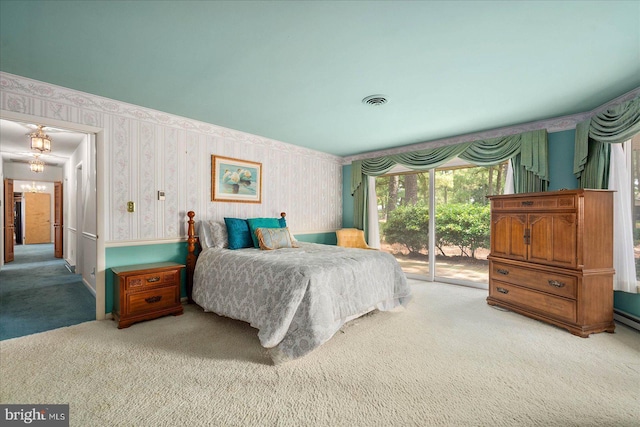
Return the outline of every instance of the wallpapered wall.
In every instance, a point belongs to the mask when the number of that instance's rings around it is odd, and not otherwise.
[[[342,226],[342,158],[273,140],[140,107],[0,72],[0,109],[9,111],[104,129],[105,153],[107,157],[105,212],[97,213],[105,216],[106,242],[147,241],[183,238],[186,234],[186,211],[196,211],[196,219],[221,219],[226,216],[243,217],[278,216],[281,211],[286,212],[288,223],[293,232],[320,232],[334,230]],[[262,204],[211,202],[211,154],[262,162],[263,188]],[[127,201],[136,202],[136,213],[127,213]],[[157,190],[165,191],[166,201],[157,200]]]

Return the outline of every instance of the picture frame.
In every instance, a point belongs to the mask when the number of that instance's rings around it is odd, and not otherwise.
[[[261,203],[262,183],[262,164],[257,162],[250,161],[215,155],[211,155],[211,171],[212,201],[221,202]]]

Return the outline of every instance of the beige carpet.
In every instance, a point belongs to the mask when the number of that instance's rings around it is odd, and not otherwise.
[[[415,298],[407,309],[389,313],[374,313],[352,322],[323,346],[303,359],[272,367],[252,328],[245,324],[200,311],[190,305],[183,316],[158,319],[118,331],[112,321],[93,322],[0,342],[0,403],[69,403],[72,426],[263,426],[280,425],[303,426],[405,426],[638,426],[640,421],[640,333],[620,324],[615,334],[598,334],[584,340],[551,326],[511,313],[491,308],[485,303],[486,291],[449,285],[412,282]]]

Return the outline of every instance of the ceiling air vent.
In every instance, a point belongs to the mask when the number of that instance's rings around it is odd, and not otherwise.
[[[387,98],[383,95],[372,95],[365,97],[362,101],[365,105],[379,106],[387,103]]]

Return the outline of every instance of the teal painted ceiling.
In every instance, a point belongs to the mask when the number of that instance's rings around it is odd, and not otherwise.
[[[344,156],[588,111],[640,86],[640,1],[451,1],[447,2],[427,1],[236,1],[1,1],[0,6],[0,70],[10,73],[338,155]],[[360,101],[371,94],[384,94],[389,101],[383,106],[367,106]]]

